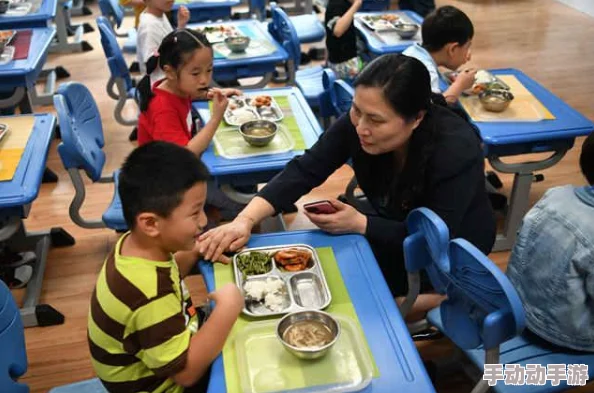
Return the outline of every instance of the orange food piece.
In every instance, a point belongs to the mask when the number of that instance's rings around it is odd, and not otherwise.
[[[281,250],[275,253],[274,257],[275,261],[285,269],[289,271],[296,271],[303,270],[307,267],[309,262],[311,258],[311,253],[307,251],[295,249],[289,249],[287,250]]]
[[[301,271],[305,269],[306,269],[307,265],[304,263],[302,264],[292,264],[284,265],[283,267],[285,270],[294,272],[295,271]]]

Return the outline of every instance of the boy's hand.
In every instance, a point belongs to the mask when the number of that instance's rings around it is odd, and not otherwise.
[[[213,118],[220,120],[222,119],[228,104],[228,100],[221,90],[217,88],[213,88],[208,91],[207,98],[212,100],[213,104],[212,111]]]
[[[353,0],[352,2],[354,7],[355,7],[356,10],[359,10],[361,8],[363,1],[364,0]]]
[[[185,28],[190,18],[190,13],[188,9],[184,6],[180,6],[177,13],[177,17],[178,27],[181,28]]]
[[[243,297],[241,293],[236,285],[232,283],[227,283],[221,288],[209,294],[208,293],[208,298],[216,303],[216,305],[224,309],[229,312],[239,314],[244,307],[245,302]]]
[[[459,72],[453,84],[459,87],[463,91],[471,88],[474,84],[475,80],[475,76],[477,72],[477,68],[469,68]]]

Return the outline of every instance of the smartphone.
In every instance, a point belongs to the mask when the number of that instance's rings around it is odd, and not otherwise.
[[[304,209],[310,213],[319,214],[331,214],[337,212],[337,209],[332,205],[330,201],[326,200],[319,201],[310,203],[304,205]]]

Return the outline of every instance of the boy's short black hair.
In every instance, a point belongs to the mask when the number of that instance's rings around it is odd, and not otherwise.
[[[451,6],[443,6],[430,13],[425,19],[422,25],[422,46],[430,52],[440,51],[447,43],[457,43],[464,46],[474,35],[474,28],[472,23],[468,16],[458,8]]]
[[[587,137],[582,146],[582,149],[580,157],[580,166],[582,173],[585,177],[590,185],[594,185],[594,132]]]
[[[197,183],[207,181],[209,177],[208,170],[198,157],[186,148],[167,142],[151,142],[135,149],[127,158],[120,171],[118,189],[121,199],[124,216],[129,229],[134,229],[137,215],[143,212],[151,212],[166,218],[182,201],[184,193]]]

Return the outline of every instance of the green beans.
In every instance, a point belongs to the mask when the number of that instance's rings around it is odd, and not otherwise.
[[[272,257],[267,253],[253,251],[248,253],[244,253],[237,256],[237,266],[242,273],[244,277],[250,275],[256,275],[268,273],[272,268]]]

